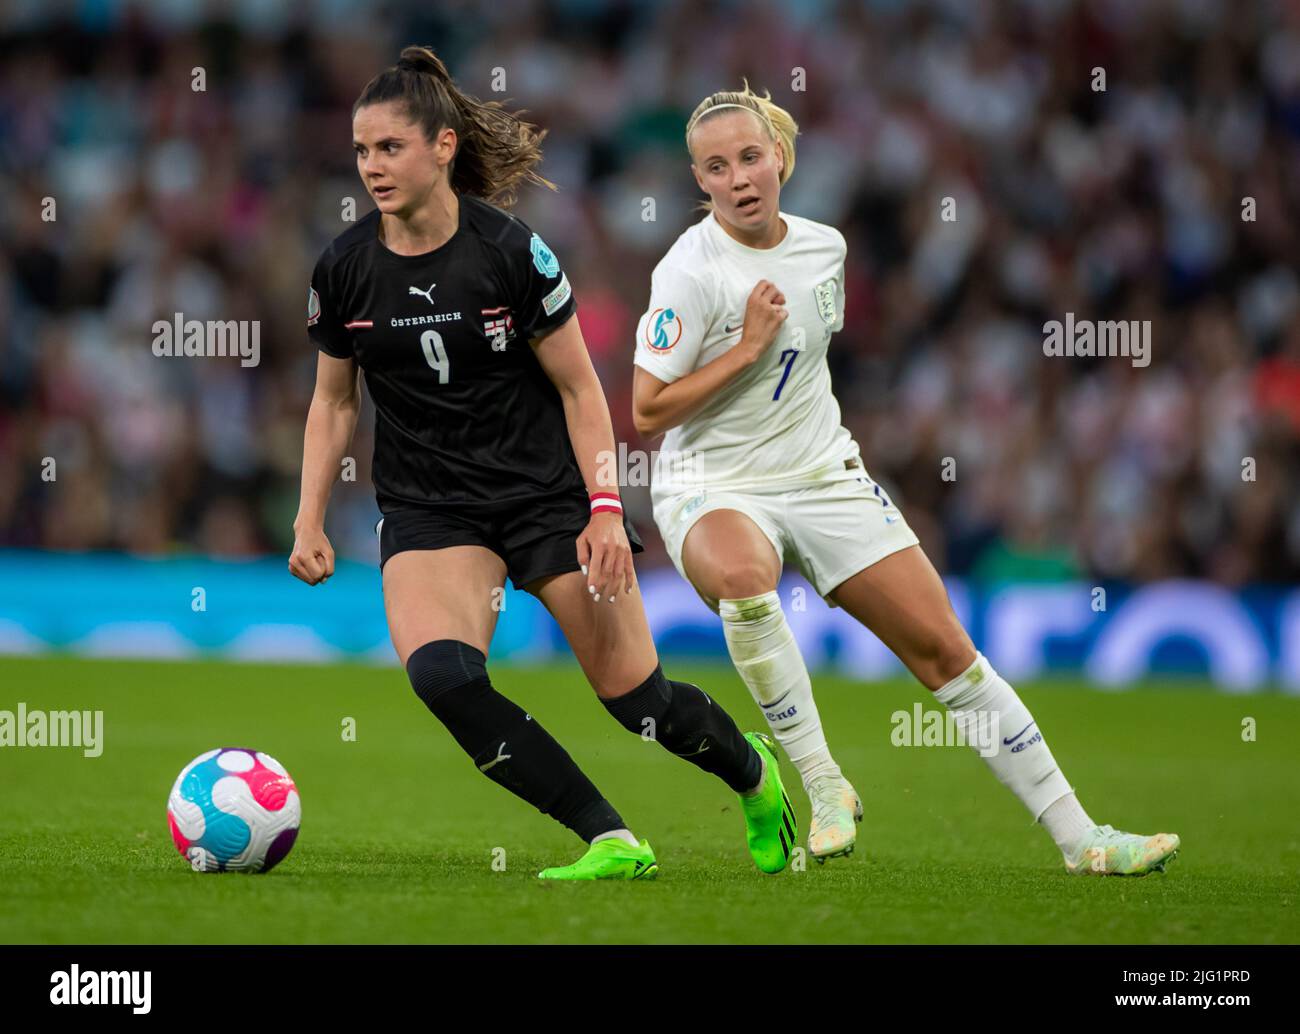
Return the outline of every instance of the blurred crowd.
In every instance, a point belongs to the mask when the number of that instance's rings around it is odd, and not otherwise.
[[[369,211],[350,150],[350,106],[363,85],[409,42],[434,46],[466,92],[507,100],[549,131],[542,171],[560,190],[528,189],[515,210],[555,249],[574,287],[585,337],[609,397],[618,440],[648,451],[630,420],[633,337],[656,261],[699,212],[682,136],[686,116],[707,93],[749,81],[793,113],[802,130],[782,209],[840,227],[848,242],[846,326],[832,343],[832,370],[843,413],[873,475],[891,489],[940,570],[987,579],[1208,577],[1230,585],[1300,579],[1300,5],[1282,0],[1004,0],[790,0],[783,2],[604,0],[384,3],[169,0],[14,0],[0,11],[0,546],[241,556],[289,551],[315,354],[305,336],[306,285],[319,251],[345,228],[346,199]],[[150,326],[180,311],[188,318],[261,320],[261,360],[156,358]],[[1080,318],[1152,321],[1152,361],[1045,357],[1042,325],[1069,312]],[[327,530],[341,555],[374,561],[376,508],[368,478],[373,416],[367,403],[354,446],[358,479],[336,486]],[[624,492],[655,563],[665,561],[643,488]]]

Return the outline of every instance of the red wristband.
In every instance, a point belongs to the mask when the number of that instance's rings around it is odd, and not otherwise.
[[[616,513],[621,515],[623,511],[621,500],[617,493],[607,492],[599,492],[590,494],[591,515],[604,512]]]

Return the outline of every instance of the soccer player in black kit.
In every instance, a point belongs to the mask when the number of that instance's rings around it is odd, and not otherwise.
[[[772,744],[758,733],[742,735],[726,713],[697,686],[665,678],[649,631],[631,559],[642,546],[624,517],[616,488],[598,483],[599,457],[615,449],[607,403],[582,339],[572,289],[557,259],[538,234],[492,201],[509,207],[521,183],[550,184],[535,172],[541,134],[496,103],[483,103],[459,91],[441,61],[427,48],[407,47],[397,63],[367,84],[353,108],[353,139],[359,174],[377,208],[331,243],[315,267],[309,295],[308,333],[319,349],[316,385],[307,420],[300,506],[289,570],[309,585],[324,582],[334,570],[334,555],[323,528],[329,493],[356,427],[361,370],[377,409],[373,477],[379,506],[383,592],[391,638],[416,693],[485,775],[570,828],[591,846],[576,863],[540,872],[543,879],[646,878],[658,872],[655,856],[539,722],[493,688],[485,666],[497,613],[492,604],[506,577],[539,598],[559,624],[597,697],[622,725],[722,779],[741,799],[751,856],[765,873],[783,870],[796,842],[794,815],[781,784]]]

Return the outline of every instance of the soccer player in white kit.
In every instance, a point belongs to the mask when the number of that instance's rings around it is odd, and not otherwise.
[[[667,432],[653,477],[654,518],[676,568],[721,617],[731,659],[804,782],[812,808],[808,850],[818,861],[852,852],[863,804],[829,752],[813,696],[810,679],[776,592],[784,560],[796,564],[817,592],[875,633],[954,716],[973,745],[977,729],[992,729],[996,750],[980,750],[996,776],[1052,835],[1071,873],[1139,875],[1165,866],[1179,849],[1177,835],[1138,836],[1095,824],[1080,805],[1025,704],[975,648],[952,610],[945,588],[900,511],[864,468],[857,445],[841,423],[826,358],[832,335],[843,326],[845,239],[832,227],[780,211],[780,189],[794,169],[796,125],[788,113],[746,85],[742,91],[714,93],[698,105],[687,124],[686,139],[697,184],[709,197],[709,214],[682,234],[654,270],[649,305],[638,325],[634,393],[635,425],[646,438]]]

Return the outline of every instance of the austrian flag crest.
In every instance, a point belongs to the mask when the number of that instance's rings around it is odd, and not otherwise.
[[[484,333],[492,347],[493,351],[504,351],[508,341],[514,337],[514,332],[512,314],[507,306],[481,310],[481,314],[484,318]]]

